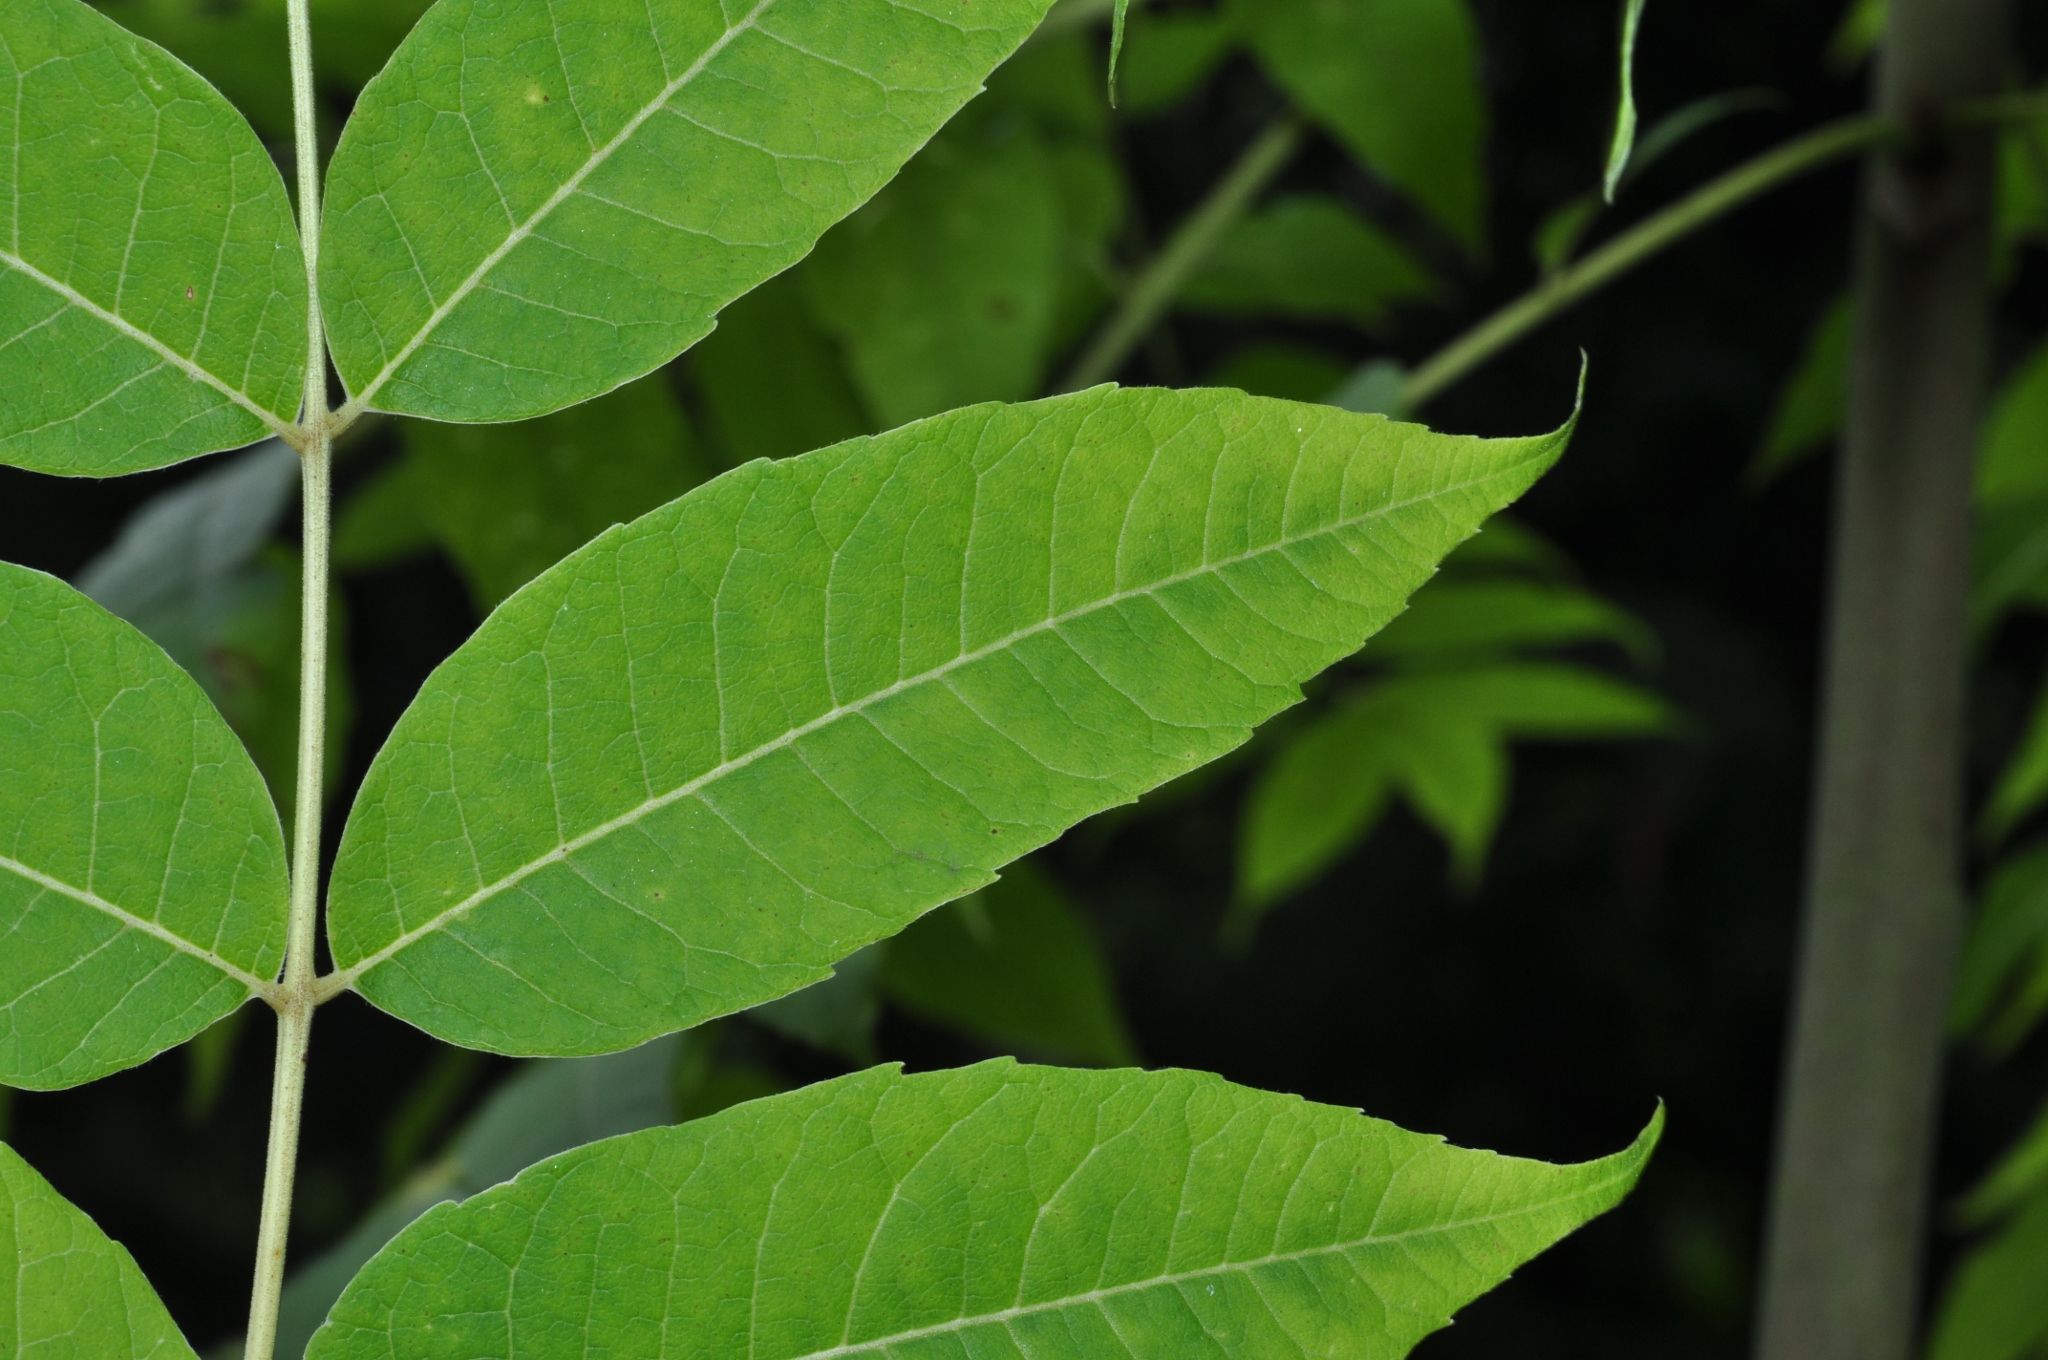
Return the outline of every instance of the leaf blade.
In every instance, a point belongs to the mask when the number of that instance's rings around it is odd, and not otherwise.
[[[876,192],[1031,32],[1050,0],[996,0],[969,27],[922,5],[875,0],[755,0],[735,23],[709,0],[670,0],[655,8],[603,0],[486,13],[468,0],[441,0],[366,89],[330,167],[322,288],[336,362],[356,405],[443,420],[500,421],[535,416],[600,394],[661,364],[710,332],[717,310],[804,256],[824,230]],[[447,143],[413,108],[452,108],[469,135]],[[503,221],[477,222],[474,202],[488,183]],[[413,237],[406,223],[454,223],[438,237]],[[377,269],[378,258],[410,251],[410,271]]]
[[[0,963],[0,1081],[34,1090],[67,1087],[134,1065],[191,1037],[269,986],[282,953],[285,901],[283,836],[260,776],[245,751],[193,681],[146,638],[61,582],[26,569],[0,563],[0,822],[10,853],[0,857],[0,930],[11,942]],[[102,841],[102,823],[119,823],[120,838]]]
[[[1234,1086],[1208,1074],[1031,1068],[1003,1061],[907,1078],[885,1067],[738,1107],[708,1119],[577,1150],[454,1210],[437,1210],[396,1241],[352,1285],[308,1352],[314,1360],[391,1360],[453,1314],[479,1323],[468,1343],[515,1360],[577,1348],[672,1356],[668,1319],[688,1318],[692,1355],[791,1360],[890,1354],[924,1341],[951,1353],[1245,1356],[1313,1352],[1398,1356],[1510,1269],[1620,1199],[1639,1174],[1660,1129],[1661,1114],[1628,1151],[1565,1168],[1458,1149],[1343,1110]],[[550,1271],[547,1260],[580,1248],[600,1253],[587,1271]],[[522,1254],[511,1242],[549,1242],[512,1270],[490,1266]]]
[[[366,781],[337,860],[328,927],[342,981],[400,1017],[465,1045],[545,1053],[604,1051],[759,1002],[822,978],[830,962],[991,881],[993,871],[1088,816],[1226,752],[1389,617],[1439,557],[1550,465],[1568,434],[1489,442],[1230,393],[1102,390],[1022,406],[974,408],[779,464],[752,464],[587,547],[508,602],[426,686]],[[602,722],[558,737],[550,686]],[[632,712],[660,696],[661,726],[636,729]],[[568,935],[534,934],[543,909]]]
[[[112,476],[157,467],[286,432],[297,411],[304,363],[305,286],[295,227],[282,180],[250,127],[212,87],[165,51],[132,35],[78,0],[20,0],[0,15],[0,120],[10,127],[8,169],[0,183],[13,224],[0,249],[0,462],[60,475]]]

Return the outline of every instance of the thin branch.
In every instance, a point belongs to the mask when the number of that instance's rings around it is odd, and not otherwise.
[[[1114,376],[1171,305],[1194,272],[1212,253],[1222,238],[1287,164],[1301,143],[1303,131],[1300,121],[1289,114],[1268,125],[1200,205],[1178,227],[1159,254],[1137,279],[1119,308],[1068,373],[1058,390],[1065,393],[1093,386]]]

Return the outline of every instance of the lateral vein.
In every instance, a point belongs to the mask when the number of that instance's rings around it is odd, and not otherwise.
[[[139,931],[204,962],[246,986],[252,994],[269,998],[276,989],[274,984],[232,964],[218,955],[179,936],[158,924],[138,916],[89,891],[64,882],[9,857],[0,854],[0,869],[13,873],[49,891],[57,893],[110,916],[127,928]]]

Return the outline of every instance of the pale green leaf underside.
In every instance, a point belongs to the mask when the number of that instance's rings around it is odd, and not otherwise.
[[[59,580],[0,562],[0,1083],[39,1090],[75,1085],[135,1064],[184,1041],[241,1004],[273,977],[281,959],[286,913],[285,853],[277,816],[254,763],[194,681],[148,639]]]
[[[979,406],[784,462],[750,464],[589,545],[513,597],[425,685],[366,779],[339,850],[330,902],[330,939],[343,977],[377,1005],[454,1043],[528,1055],[606,1051],[766,1000],[826,976],[830,963],[992,880],[995,870],[1080,821],[1224,753],[1394,614],[1445,553],[1530,484],[1561,452],[1565,435],[1491,442],[1233,392],[1102,389],[1020,406]]]
[[[508,1185],[424,1216],[365,1268],[308,1349],[309,1360],[423,1360],[487,1355],[514,1360],[601,1354],[660,1360],[829,1360],[857,1356],[1060,1360],[1348,1357],[1394,1360],[1521,1263],[1621,1199],[1638,1177],[1657,1137],[1662,1115],[1626,1152],[1584,1165],[1557,1166],[1457,1148],[1345,1110],[1232,1085],[1207,1073],[1040,1069],[1004,1061],[910,1077],[884,1067],[741,1106],[704,1120],[603,1142],[539,1164]]]
[[[0,13],[0,226],[0,461],[52,474],[103,476],[130,473],[253,442],[287,425],[297,412],[304,366],[306,289],[290,205],[276,168],[248,124],[211,86],[163,50],[132,35],[79,0],[9,0]]]
[[[10,1148],[0,1143],[0,1354],[17,1360],[194,1360],[194,1354],[125,1248],[107,1238],[87,1216],[65,1200]]]
[[[459,422],[528,418],[594,396],[663,363],[711,331],[717,310],[802,258],[825,230],[879,190],[1032,31],[1049,0],[570,0],[509,6],[440,0],[360,98],[329,170],[322,291],[336,364],[358,404]]]

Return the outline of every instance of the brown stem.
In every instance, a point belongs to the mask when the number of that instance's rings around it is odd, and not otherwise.
[[[1805,916],[1780,1126],[1757,1349],[1759,1360],[1905,1360],[1913,1350],[1945,1004],[1960,913],[1960,773],[1970,539],[1971,468],[1985,363],[1993,158],[1986,133],[1941,131],[1955,104],[1994,93],[2008,32],[2007,0],[1893,0],[1875,94],[1876,113],[1923,135],[1872,156],[1858,228],[1857,318],[1836,501],[1830,611]]]

